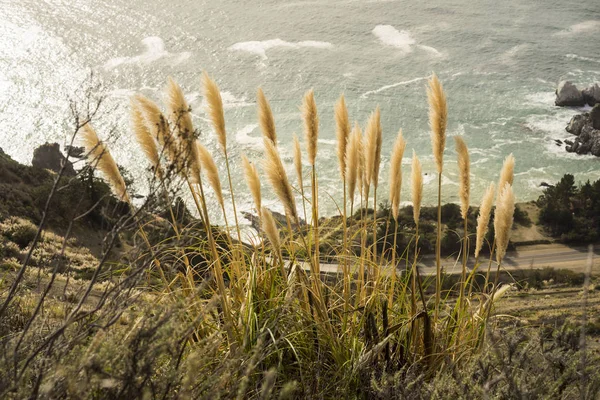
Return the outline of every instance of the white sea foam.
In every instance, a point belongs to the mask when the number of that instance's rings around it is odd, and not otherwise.
[[[574,54],[567,54],[566,57],[571,59],[575,59],[579,60],[592,62],[596,63],[600,63],[600,59],[596,59],[588,57],[585,57]]]
[[[417,47],[431,54],[439,57],[443,57],[444,56],[441,52],[434,48],[430,46],[422,45],[418,45]]]
[[[360,98],[367,98],[369,95],[378,93],[395,87],[407,85],[424,80],[429,78],[429,76],[424,76],[426,77],[420,77],[405,81],[403,81],[384,86],[374,90],[368,91],[362,94]]]
[[[241,129],[235,133],[236,142],[242,145],[253,148],[253,149],[262,150],[263,146],[262,138],[259,136],[249,136],[257,127],[258,129],[258,124],[248,124]]]
[[[220,91],[224,109],[234,109],[236,108],[253,106],[256,104],[253,102],[249,102],[245,96],[236,97],[233,93],[227,91]],[[205,98],[202,98],[201,105],[202,109],[206,109],[208,105]]]
[[[328,139],[318,139],[317,142],[320,143],[328,145],[336,145],[337,143],[337,141],[336,140]]]
[[[285,48],[292,49],[309,48],[326,49],[334,47],[332,43],[321,41],[312,41],[288,42],[278,38],[262,41],[251,41],[235,43],[227,49],[231,51],[241,51],[259,55],[263,60],[268,58],[266,54],[267,50],[275,48]]]
[[[413,51],[413,48],[416,47],[430,54],[441,58],[444,55],[439,51],[431,46],[421,45],[417,45],[416,41],[412,36],[409,31],[401,30],[400,31],[391,25],[377,25],[371,32],[385,45],[397,48],[402,54],[407,54]]]
[[[515,62],[514,58],[521,52],[526,49],[530,47],[530,45],[526,43],[523,43],[512,47],[511,48],[500,55],[500,61],[505,64],[512,64]]]
[[[400,49],[403,53],[408,53],[412,51],[412,45],[416,44],[416,41],[412,37],[409,32],[404,30],[400,31],[390,25],[378,25],[371,31],[383,44],[394,47]]]
[[[549,107],[553,107],[554,105],[555,94],[549,91],[542,92],[532,93],[525,96],[527,102],[532,104],[539,105],[543,105]]]
[[[154,36],[152,37],[143,38],[142,42],[146,48],[144,52],[136,56],[114,58],[109,60],[104,64],[104,68],[107,70],[115,68],[121,65],[132,64],[149,64],[163,58],[173,65],[178,64],[190,58],[191,52],[171,53],[165,50],[164,41],[159,37]]]
[[[572,25],[568,28],[564,30],[558,32],[553,35],[557,36],[568,36],[580,34],[584,33],[588,33],[600,31],[600,20],[589,20],[576,24]]]

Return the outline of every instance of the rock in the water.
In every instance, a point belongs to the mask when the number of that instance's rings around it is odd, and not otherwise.
[[[590,140],[593,129],[591,125],[590,124],[586,124],[581,130],[579,137],[577,140],[581,142],[586,142]]]
[[[558,86],[556,90],[556,97],[555,104],[558,106],[584,106],[586,103],[583,96],[582,92],[574,85],[569,81],[561,81]]]
[[[588,105],[593,106],[597,104],[600,104],[600,87],[597,82],[595,84],[581,91],[584,98],[584,100]]]
[[[590,142],[592,143],[590,151],[594,156],[596,156],[600,157],[600,131],[596,130],[595,130],[591,137]]]
[[[67,162],[64,173],[67,176],[74,176],[75,172],[72,163],[67,160],[60,151],[59,143],[45,143],[45,144],[35,149],[33,155],[32,164],[34,167],[48,169],[55,172],[59,172],[64,162]]]
[[[580,143],[576,150],[575,150],[577,154],[583,155],[589,153],[591,149],[592,145],[593,144],[589,141],[585,142],[578,142]]]
[[[565,127],[566,131],[575,135],[579,135],[589,116],[588,112],[582,114],[574,115],[569,122],[566,128]]]
[[[592,109],[589,114],[589,116],[591,120],[591,124],[594,129],[600,129],[600,104],[596,104]]]
[[[571,146],[573,145],[573,141],[569,140],[564,140],[564,143],[567,145]]]

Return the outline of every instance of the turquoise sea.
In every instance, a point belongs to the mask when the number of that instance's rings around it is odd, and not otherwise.
[[[578,181],[600,178],[600,158],[568,154],[553,141],[570,137],[563,129],[576,110],[554,107],[554,90],[559,79],[570,79],[581,87],[600,81],[600,2],[528,1],[434,1],[424,2],[345,0],[288,1],[114,0],[0,0],[0,148],[20,162],[30,162],[34,147],[48,140],[63,143],[72,124],[68,101],[92,71],[107,97],[95,126],[101,137],[115,131],[119,137],[110,147],[117,161],[131,171],[139,190],[144,188],[146,162],[131,137],[128,117],[129,97],[137,91],[159,101],[168,75],[174,77],[185,89],[204,143],[213,150],[220,168],[225,166],[204,111],[200,83],[201,72],[206,69],[223,91],[229,140],[234,161],[234,183],[242,210],[251,210],[251,200],[243,182],[238,154],[245,153],[254,161],[262,158],[260,133],[256,118],[255,92],[261,85],[273,107],[282,155],[292,174],[292,133],[303,134],[299,107],[305,90],[314,88],[321,121],[318,160],[323,208],[332,213],[341,190],[336,155],[333,108],[338,95],[345,93],[351,118],[364,125],[372,109],[380,105],[384,136],[382,182],[387,182],[389,154],[398,129],[402,128],[408,142],[402,200],[408,200],[411,147],[421,156],[427,176],[425,202],[435,202],[434,166],[430,151],[425,84],[432,71],[437,73],[447,92],[449,107],[448,135],[464,135],[471,151],[473,192],[472,203],[476,204],[489,181],[495,180],[504,157],[512,152],[516,158],[515,190],[519,201],[535,199],[541,192],[540,182],[554,182],[567,172],[573,173]],[[457,171],[452,139],[445,153],[444,202],[457,200]],[[263,191],[270,207],[281,210],[265,184]],[[386,197],[387,184],[379,191]]]

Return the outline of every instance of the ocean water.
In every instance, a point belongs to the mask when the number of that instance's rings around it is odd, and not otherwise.
[[[95,126],[101,137],[113,132],[119,135],[110,148],[118,162],[131,171],[138,189],[143,191],[147,164],[133,140],[128,119],[129,97],[138,91],[160,102],[167,77],[172,76],[183,86],[192,107],[196,126],[202,130],[201,140],[212,150],[224,174],[224,162],[204,110],[199,77],[205,69],[223,90],[230,152],[233,158],[234,184],[241,211],[252,207],[241,173],[240,153],[258,162],[262,157],[260,133],[256,120],[255,89],[262,86],[273,107],[282,156],[292,174],[292,133],[303,134],[300,106],[304,92],[314,87],[321,122],[317,160],[323,209],[333,214],[342,192],[337,165],[333,108],[340,93],[345,94],[351,119],[364,125],[371,111],[379,105],[382,113],[383,141],[380,199],[386,197],[389,154],[398,129],[402,128],[407,142],[402,200],[409,200],[411,147],[420,155],[426,175],[425,202],[435,203],[434,165],[430,147],[425,84],[432,72],[437,73],[445,88],[449,106],[448,135],[464,135],[472,153],[472,204],[476,204],[490,180],[495,182],[504,157],[512,152],[516,158],[515,188],[518,201],[534,200],[541,192],[540,182],[554,182],[568,171],[579,181],[600,178],[600,158],[568,154],[553,141],[571,136],[563,128],[577,110],[554,107],[554,90],[559,79],[568,79],[583,87],[600,80],[600,56],[597,38],[600,33],[600,2],[535,1],[473,2],[462,0],[425,2],[344,0],[285,1],[119,0],[0,0],[0,148],[21,162],[30,162],[34,147],[47,141],[64,142],[73,125],[68,104],[91,72],[107,96]],[[457,201],[457,171],[453,140],[449,138],[445,154],[444,201]],[[269,206],[281,210],[266,184],[262,187]]]

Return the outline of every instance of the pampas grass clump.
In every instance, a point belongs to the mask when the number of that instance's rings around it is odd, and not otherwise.
[[[445,367],[447,359],[459,363],[476,355],[483,342],[493,302],[499,300],[496,280],[489,294],[487,280],[481,293],[464,290],[476,271],[492,208],[494,185],[490,185],[483,198],[478,218],[475,254],[477,264],[470,276],[466,277],[469,234],[467,225],[470,202],[470,164],[468,148],[463,137],[455,137],[460,179],[459,194],[464,225],[463,250],[463,272],[458,289],[443,290],[440,248],[441,237],[441,183],[448,116],[446,95],[436,75],[431,76],[427,90],[433,157],[438,176],[438,220],[436,240],[436,271],[433,277],[422,277],[417,264],[421,249],[419,228],[424,183],[422,167],[416,151],[412,150],[410,186],[415,234],[402,231],[407,221],[401,221],[400,200],[403,177],[402,163],[407,143],[400,129],[390,155],[389,186],[394,243],[391,249],[387,240],[390,219],[385,224],[386,235],[381,237],[377,203],[383,137],[380,108],[374,109],[364,127],[356,122],[352,129],[344,95],[338,99],[332,117],[336,124],[337,152],[343,197],[338,202],[340,217],[336,222],[343,238],[329,241],[328,257],[340,267],[337,273],[324,264],[322,242],[332,235],[320,222],[317,148],[320,118],[313,90],[306,91],[301,108],[306,156],[310,169],[310,195],[305,195],[301,143],[294,134],[293,157],[297,186],[291,184],[278,149],[274,118],[269,102],[261,89],[257,91],[258,122],[263,135],[262,175],[285,210],[285,220],[278,220],[264,205],[260,171],[245,155],[240,158],[244,177],[258,216],[260,240],[250,245],[242,243],[231,176],[238,161],[229,156],[222,100],[218,85],[205,73],[201,78],[207,105],[206,111],[225,160],[230,196],[224,197],[219,169],[203,138],[197,138],[188,104],[180,86],[170,79],[166,91],[167,119],[153,101],[139,95],[132,98],[132,124],[135,137],[151,164],[165,198],[169,199],[173,164],[178,167],[175,172],[187,185],[203,223],[199,232],[192,229],[193,244],[160,251],[147,241],[150,264],[147,281],[165,302],[189,304],[188,319],[196,325],[185,347],[218,339],[219,345],[213,349],[215,365],[226,355],[236,354],[244,365],[262,368],[269,391],[282,388],[280,379],[294,377],[305,396],[336,397],[360,391],[365,378],[380,370],[395,372],[405,367],[416,368],[428,377]],[[500,177],[494,222],[496,262],[499,268],[508,247],[515,200],[513,191],[514,157],[506,158]],[[112,156],[88,124],[81,134],[92,164],[100,170],[119,198],[129,201],[127,189]],[[210,225],[214,210],[208,209],[206,183],[212,188],[225,219],[225,230]],[[242,377],[238,397],[257,397],[259,374]],[[226,206],[231,201],[239,241],[234,239],[229,229]],[[311,229],[301,229],[297,200],[302,203],[305,219],[310,208]],[[179,241],[187,230],[173,216],[170,222]],[[410,249],[397,249],[397,236],[412,235]],[[203,275],[196,270],[198,254],[210,272]],[[201,311],[209,304],[218,304],[209,314]],[[371,187],[373,211],[369,210]],[[397,274],[401,264],[406,274]]]

